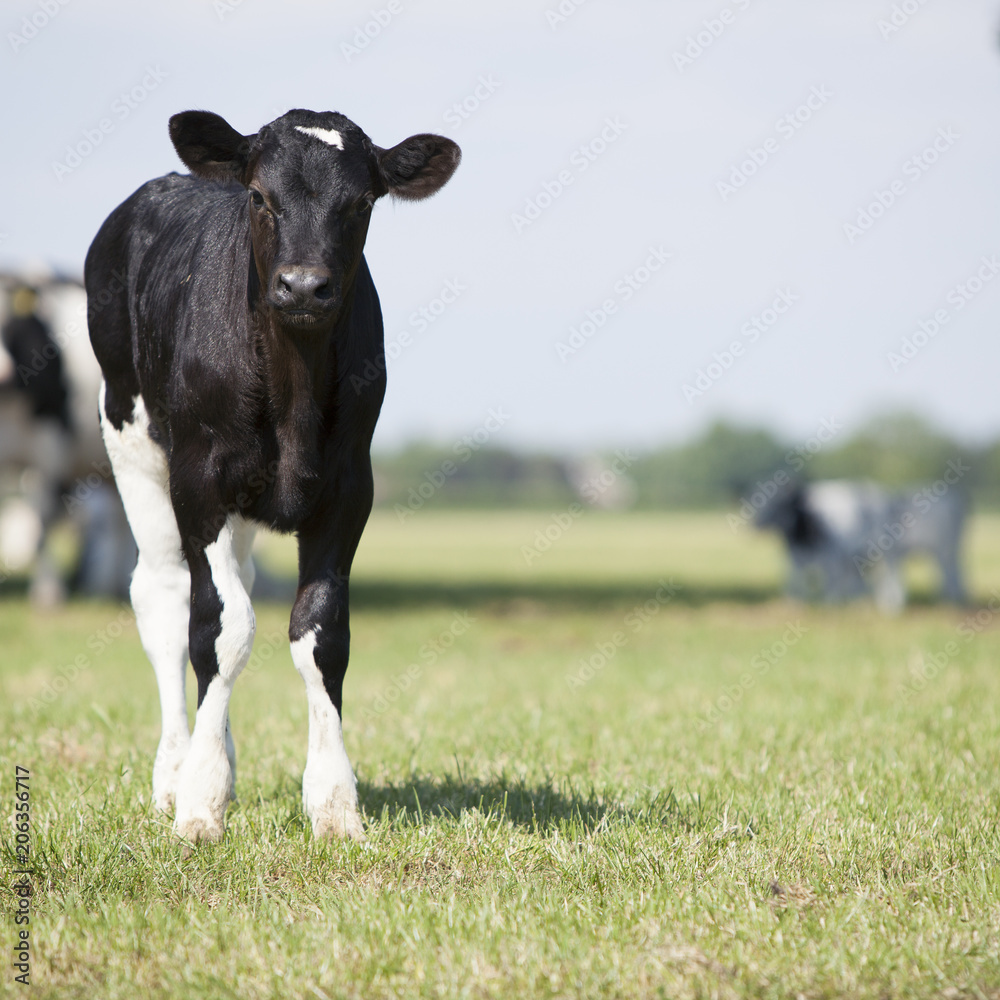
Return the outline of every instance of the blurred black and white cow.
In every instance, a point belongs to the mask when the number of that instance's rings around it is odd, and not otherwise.
[[[87,335],[86,296],[80,282],[35,270],[36,274],[0,274],[0,570],[4,579],[15,573],[30,572],[30,594],[35,604],[50,605],[62,599],[68,586],[90,595],[125,596],[136,552],[114,483],[100,432],[96,404],[101,374]],[[68,518],[81,543],[73,580],[64,580],[48,545],[52,527]]]
[[[792,485],[772,496],[756,514],[756,527],[780,531],[786,542],[791,562],[788,594],[802,599],[840,602],[871,593],[881,611],[896,612],[906,604],[906,594],[902,579],[902,563],[908,555],[921,552],[932,557],[940,567],[943,599],[962,604],[966,599],[960,564],[960,546],[967,510],[966,497],[955,487],[963,467],[949,469],[948,476],[932,486],[895,495],[872,483],[837,480]]]

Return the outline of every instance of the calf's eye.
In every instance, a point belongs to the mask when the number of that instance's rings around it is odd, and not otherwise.
[[[262,195],[258,190],[252,189],[251,192],[251,201],[254,206],[258,208],[263,207],[265,203],[265,201]]]

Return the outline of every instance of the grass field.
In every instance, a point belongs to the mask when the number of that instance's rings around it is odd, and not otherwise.
[[[555,514],[456,514],[425,510],[401,523],[390,511],[374,517],[355,566],[352,659],[345,690],[345,733],[370,837],[365,845],[315,842],[301,809],[300,782],[306,747],[306,698],[287,652],[287,603],[259,601],[256,655],[236,688],[231,714],[240,771],[225,841],[191,850],[171,837],[169,821],[150,808],[151,763],[159,734],[154,680],[126,607],[86,602],[40,615],[15,594],[0,604],[0,713],[4,873],[1,995],[22,995],[14,978],[14,767],[29,769],[31,822],[30,995],[42,998],[723,997],[1000,998],[1000,639],[988,600],[1000,583],[1000,517],[977,519],[967,546],[976,606],[958,611],[929,604],[930,569],[913,569],[918,602],[897,619],[880,618],[870,607],[802,608],[779,597],[782,560],[775,540],[729,529],[724,515],[581,515],[559,532]],[[295,558],[284,541],[266,539],[260,560],[279,579]]]

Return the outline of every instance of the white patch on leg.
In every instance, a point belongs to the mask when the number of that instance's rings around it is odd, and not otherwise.
[[[874,582],[875,602],[880,611],[888,615],[900,614],[905,606],[906,600],[906,594],[901,575],[899,564],[888,555],[877,568],[874,574]]]
[[[325,129],[320,127],[295,125],[295,129],[304,134],[309,135],[341,150],[344,150],[343,141],[341,135],[336,129]]]
[[[248,595],[241,578],[242,569],[236,548],[237,538],[243,536],[243,520],[236,516],[230,516],[215,541],[205,547],[205,555],[209,565],[213,582],[222,602],[221,629],[215,645],[219,675],[233,682],[245,665],[251,652],[255,630],[255,615]]]
[[[165,453],[149,436],[150,422],[141,395],[134,399],[132,420],[118,430],[107,420],[105,406],[106,384],[101,385],[99,407],[103,438],[139,553],[130,593],[142,644],[154,668],[159,692],[162,718],[161,737],[153,769],[153,800],[158,809],[169,810],[175,803],[179,771],[188,750],[189,735],[185,696],[185,670],[187,661],[190,579],[170,498],[168,466]]]
[[[242,534],[242,520],[231,515],[215,541],[206,546],[205,553],[214,585],[222,603],[221,630],[214,644],[219,674],[211,681],[197,713],[189,751],[181,770],[174,827],[178,834],[192,841],[219,840],[223,836],[226,805],[234,792],[235,754],[229,729],[228,707],[234,683],[250,656],[255,630],[255,617],[250,600],[243,586],[235,537]]]
[[[333,835],[356,840],[364,840],[363,826],[357,808],[357,795],[355,777],[344,746],[340,714],[330,699],[314,656],[318,629],[291,643],[291,652],[294,663],[305,683],[309,709],[309,737],[307,762],[303,777],[303,802],[305,810],[311,821],[314,835],[318,837]]]

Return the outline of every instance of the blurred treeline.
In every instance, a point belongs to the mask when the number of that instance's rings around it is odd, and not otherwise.
[[[898,489],[930,484],[948,474],[949,482],[957,478],[978,507],[1000,507],[1000,439],[979,447],[963,444],[936,430],[922,418],[907,413],[878,417],[851,433],[831,422],[817,428],[813,437],[798,441],[782,440],[770,431],[719,421],[686,443],[644,452],[626,449],[578,458],[514,452],[485,445],[477,448],[415,444],[393,454],[375,454],[376,505],[409,509],[455,507],[497,507],[552,508],[579,502],[589,506],[638,509],[728,507],[753,490],[758,482],[782,475],[801,480],[837,478],[867,479]]]

